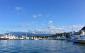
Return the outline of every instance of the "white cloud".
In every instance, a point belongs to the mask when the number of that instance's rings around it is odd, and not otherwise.
[[[58,33],[69,32],[74,31],[79,32],[77,31],[81,30],[82,27],[84,27],[84,25],[76,25],[64,26],[55,26],[54,25],[50,26],[51,27],[47,30],[49,31],[52,31],[52,33]]]
[[[51,21],[50,19],[49,24],[53,23],[52,19]]]
[[[65,31],[78,31],[85,25],[78,24],[77,25],[73,25],[67,26],[62,26],[60,27],[64,28]]]
[[[39,17],[43,15],[42,14],[38,14]]]
[[[35,18],[39,18],[43,15],[41,14],[35,14],[31,17]]]
[[[22,7],[18,6],[15,7],[15,8],[17,11],[22,10]]]
[[[74,31],[78,31],[85,25],[76,25],[64,26],[58,26],[51,25],[51,26],[46,27],[48,28],[38,28],[35,30],[47,33],[56,34],[54,33],[58,33],[69,32]],[[50,21],[51,23],[53,22],[51,21]],[[73,30],[72,31],[72,29],[73,29]]]
[[[31,17],[36,18],[37,18],[37,15],[34,15]]]

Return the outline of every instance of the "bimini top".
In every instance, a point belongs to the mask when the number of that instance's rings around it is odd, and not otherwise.
[[[80,30],[84,30],[85,32],[85,26]]]

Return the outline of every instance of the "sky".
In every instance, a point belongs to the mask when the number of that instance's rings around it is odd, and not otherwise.
[[[80,28],[80,27],[85,25],[85,0],[0,0],[0,33],[2,33],[12,31],[27,31],[41,29],[42,27],[42,30],[46,28],[50,25],[52,25],[57,26],[53,28],[62,28],[69,29],[69,30],[74,26],[75,26],[74,29],[76,26],[76,29]]]

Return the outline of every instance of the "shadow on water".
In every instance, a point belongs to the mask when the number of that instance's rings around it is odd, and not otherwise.
[[[85,46],[85,43],[72,43],[75,45],[81,46]]]

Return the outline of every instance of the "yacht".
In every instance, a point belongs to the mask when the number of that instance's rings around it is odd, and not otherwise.
[[[85,35],[75,35],[72,37],[72,41],[76,43],[85,43]]]
[[[85,43],[85,26],[77,33],[80,33],[76,35],[72,35],[71,38],[72,41],[78,43]]]

